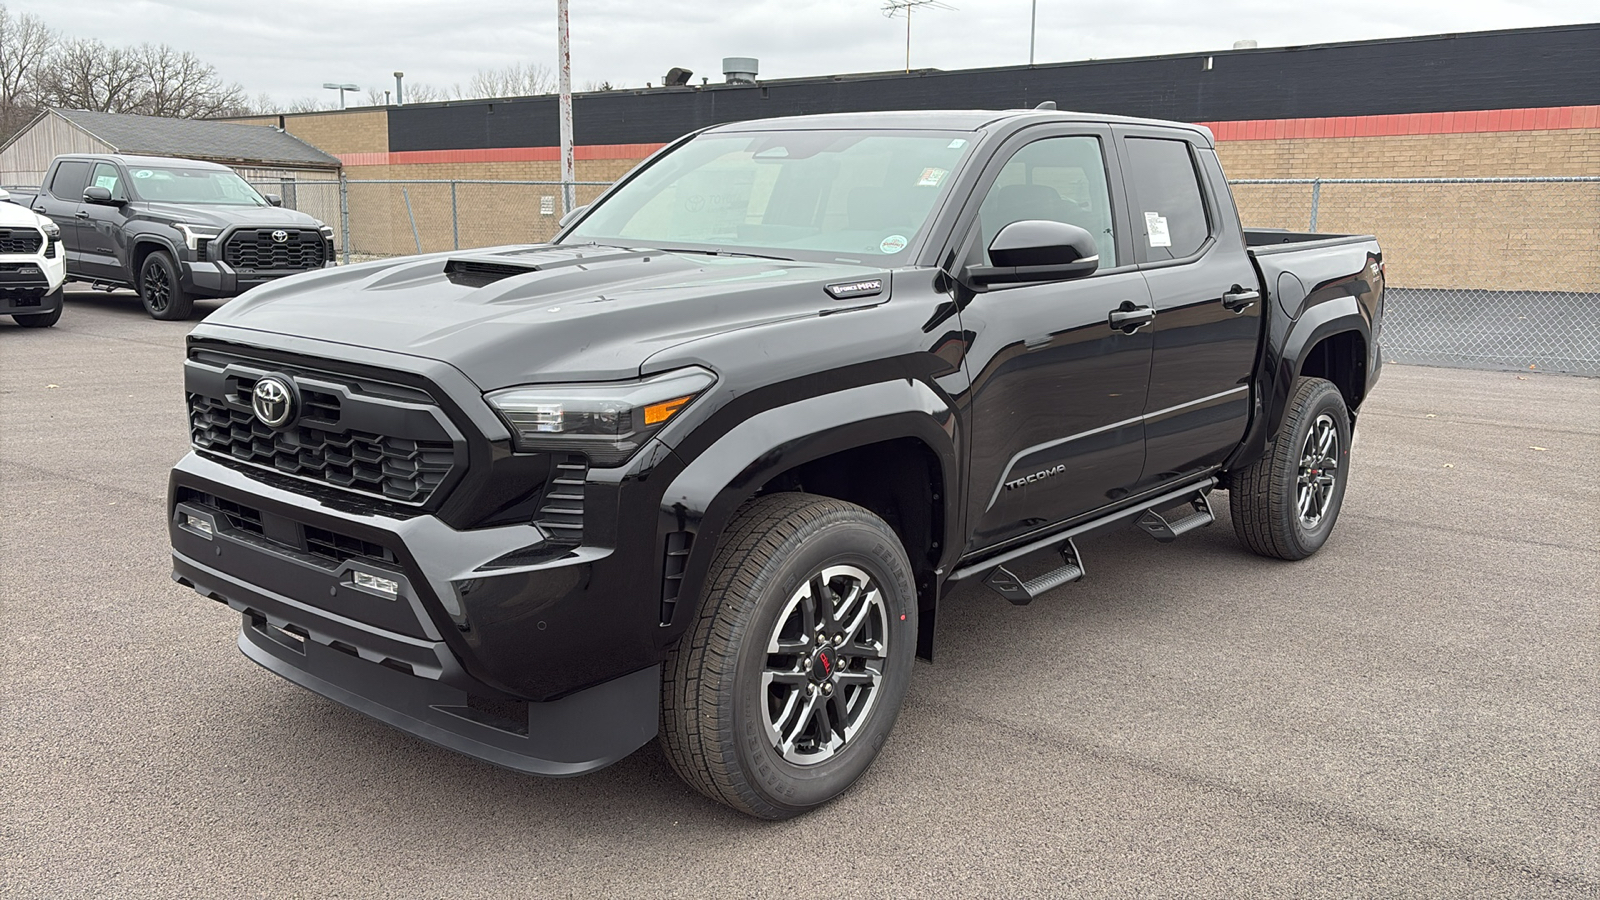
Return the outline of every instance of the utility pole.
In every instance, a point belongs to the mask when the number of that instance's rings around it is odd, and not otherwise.
[[[908,74],[911,70],[910,62],[911,54],[911,22],[912,12],[915,8],[926,7],[936,9],[952,10],[956,8],[938,0],[885,0],[882,11],[886,17],[892,18],[904,11],[906,18],[906,52],[905,69]]]
[[[1029,66],[1033,66],[1035,59],[1035,47],[1037,12],[1037,0],[1032,0],[1032,10],[1030,22],[1030,43]]]
[[[559,88],[560,143],[563,215],[576,208],[575,183],[575,163],[573,145],[573,130],[569,30],[568,0],[558,0]]]

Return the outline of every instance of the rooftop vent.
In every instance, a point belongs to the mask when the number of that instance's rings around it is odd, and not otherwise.
[[[1252,49],[1258,49],[1258,42],[1253,39],[1243,39],[1234,42],[1233,47],[1234,50]]]
[[[676,86],[685,86],[694,73],[690,70],[679,67],[672,67],[663,78],[662,82],[663,86],[671,87]]]
[[[723,58],[722,68],[728,84],[755,84],[759,69],[759,62],[757,58],[735,57]]]

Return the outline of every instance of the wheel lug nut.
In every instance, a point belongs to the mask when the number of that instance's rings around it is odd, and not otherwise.
[[[816,689],[815,685],[809,684],[806,687],[806,691],[807,695],[813,695]]]
[[[824,694],[831,694],[832,690],[832,683],[824,683],[822,686],[822,690]]]
[[[833,637],[832,643],[836,646],[842,645],[844,639],[842,634],[838,634]]]

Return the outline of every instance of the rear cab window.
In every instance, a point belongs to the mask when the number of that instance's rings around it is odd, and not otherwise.
[[[88,183],[91,164],[86,161],[76,161],[68,160],[59,164],[48,188],[50,194],[57,199],[73,202],[81,202],[84,190]]]
[[[1129,194],[1133,202],[1133,225],[1142,257],[1149,262],[1183,259],[1198,253],[1213,231],[1191,148],[1187,141],[1138,137],[1126,139]]]

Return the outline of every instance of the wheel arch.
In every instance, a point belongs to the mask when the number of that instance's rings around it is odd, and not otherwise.
[[[148,256],[157,251],[164,251],[171,256],[175,268],[174,276],[181,279],[182,275],[180,260],[181,256],[170,241],[160,236],[146,233],[135,237],[131,248],[130,259],[130,272],[131,282],[136,290],[142,290],[142,268]]]
[[[909,380],[864,385],[769,409],[736,425],[692,460],[669,486],[662,499],[659,544],[667,555],[688,550],[676,573],[664,557],[664,593],[675,591],[670,626],[675,641],[703,589],[718,539],[739,507],[755,496],[794,489],[855,503],[882,517],[901,538],[916,577],[920,610],[919,655],[929,656],[938,589],[953,552],[959,506],[954,496],[959,477],[954,413],[938,393],[922,382]]]

